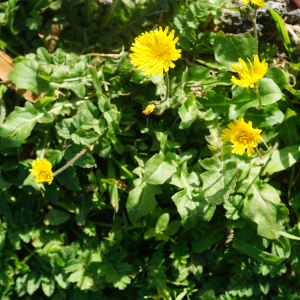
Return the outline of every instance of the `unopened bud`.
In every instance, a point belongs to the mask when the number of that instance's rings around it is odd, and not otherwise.
[[[248,17],[250,14],[250,9],[249,5],[245,4],[243,4],[239,6],[239,11],[241,16],[244,17]]]

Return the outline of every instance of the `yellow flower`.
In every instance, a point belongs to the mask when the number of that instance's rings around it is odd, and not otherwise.
[[[260,8],[266,5],[266,3],[264,3],[264,0],[242,0],[243,3],[248,4],[252,7],[255,8]]]
[[[153,111],[156,107],[155,104],[151,104],[147,106],[143,112],[145,115],[148,115],[153,112]]]
[[[144,70],[146,75],[150,75],[154,76],[158,73],[162,76],[163,71],[168,72],[169,68],[173,68],[176,66],[173,62],[181,57],[181,50],[175,48],[175,44],[176,44],[179,38],[178,37],[174,39],[174,35],[175,31],[173,29],[168,36],[167,34],[170,27],[166,27],[164,32],[160,26],[158,31],[152,31],[143,33],[135,39],[135,43],[133,43],[133,47],[129,48],[134,52],[128,55],[132,58],[131,63],[136,66],[138,70]]]
[[[232,147],[233,148],[232,153],[243,155],[243,154],[247,148],[247,155],[250,156],[255,152],[254,148],[256,148],[258,144],[256,144],[262,140],[260,134],[262,130],[258,129],[252,129],[252,122],[245,123],[243,118],[239,118],[238,120],[235,120],[228,125],[229,129],[227,128],[222,130],[223,134],[221,134],[221,141],[224,142],[229,141],[233,144]]]
[[[261,79],[265,75],[268,69],[268,65],[265,61],[265,58],[260,64],[259,60],[258,55],[254,55],[254,62],[253,66],[249,59],[248,60],[250,64],[250,71],[248,68],[247,64],[240,58],[239,57],[239,61],[242,66],[241,68],[239,65],[231,65],[233,69],[237,72],[240,79],[236,79],[233,75],[231,81],[235,84],[239,85],[246,88],[248,87],[253,88],[260,78]]]
[[[51,184],[53,180],[53,176],[52,167],[51,163],[47,161],[46,157],[42,160],[38,158],[37,157],[36,161],[33,161],[33,169],[28,170],[33,173],[36,177],[36,181],[41,184],[41,183],[48,182],[49,186]]]

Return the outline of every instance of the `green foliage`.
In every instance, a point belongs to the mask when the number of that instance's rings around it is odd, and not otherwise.
[[[298,291],[300,267],[299,252],[300,226],[299,161],[300,155],[299,124],[299,65],[295,64],[288,68],[271,67],[258,84],[263,107],[258,111],[259,98],[253,90],[232,84],[231,77],[236,75],[231,66],[254,56],[254,40],[250,34],[233,35],[218,30],[222,8],[229,0],[190,1],[165,0],[79,1],[17,1],[9,0],[0,4],[1,45],[10,55],[14,54],[14,68],[8,75],[15,87],[41,97],[36,103],[30,102],[2,83],[0,92],[0,299],[102,300],[159,299],[191,300],[300,299]],[[133,67],[128,56],[133,40],[143,32],[155,30],[157,24],[170,27],[180,39],[176,47],[182,49],[182,56],[169,71],[170,95],[166,95],[166,75],[148,76]],[[250,156],[233,154],[231,144],[221,141],[222,130],[231,122],[241,117],[260,130],[267,147],[261,142],[258,147],[262,157],[257,152]],[[37,183],[30,170],[34,159],[44,157],[51,163],[55,175],[51,185]],[[276,46],[259,41],[260,59],[271,63],[277,51]],[[272,13],[290,55],[291,49],[279,19]],[[147,117],[141,113],[148,104],[155,104],[155,111]],[[60,33],[54,36],[49,25],[60,25]],[[295,76],[295,85],[291,87],[289,78]]]

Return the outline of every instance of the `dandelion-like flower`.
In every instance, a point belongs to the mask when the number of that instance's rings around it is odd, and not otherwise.
[[[228,128],[222,130],[223,134],[221,134],[221,141],[224,142],[229,141],[233,144],[232,147],[233,148],[232,153],[242,155],[247,149],[247,155],[250,156],[255,152],[254,148],[256,148],[258,144],[261,140],[260,134],[262,130],[252,128],[252,122],[245,123],[243,118],[239,118],[238,120],[235,120],[229,124],[228,123]]]
[[[147,115],[151,114],[156,107],[155,104],[151,104],[147,106],[143,112],[146,116]]]
[[[242,66],[241,68],[239,65],[231,65],[233,69],[237,72],[240,79],[236,79],[233,75],[231,81],[235,84],[239,85],[246,88],[248,87],[253,88],[260,78],[261,79],[265,75],[268,69],[268,65],[265,61],[265,59],[261,62],[259,62],[259,60],[258,55],[254,55],[254,62],[253,66],[249,59],[248,60],[250,64],[250,70],[248,67],[246,63],[240,58],[239,57],[239,61]]]
[[[41,184],[41,183],[48,182],[49,186],[51,184],[53,180],[53,176],[52,167],[51,163],[47,161],[46,157],[42,160],[38,158],[37,157],[36,161],[33,161],[33,169],[28,170],[33,173],[36,177],[36,181]]]
[[[243,3],[248,4],[253,8],[257,9],[258,8],[264,7],[267,4],[263,2],[265,1],[263,0],[242,0]]]
[[[164,32],[160,26],[158,31],[152,31],[143,33],[135,39],[135,43],[133,43],[133,47],[129,48],[134,52],[128,55],[132,58],[131,63],[136,66],[138,70],[144,70],[146,75],[150,75],[154,76],[158,73],[162,76],[163,71],[168,72],[169,68],[173,68],[176,66],[173,62],[181,57],[181,50],[175,48],[175,44],[176,44],[179,38],[174,38],[175,31],[173,29],[168,36],[167,34],[170,27],[166,27]]]

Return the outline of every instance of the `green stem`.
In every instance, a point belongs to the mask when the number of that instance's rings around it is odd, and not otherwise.
[[[165,76],[166,82],[166,99],[170,98],[169,97],[170,88],[169,85],[169,78],[168,73],[167,71]]]
[[[255,18],[251,19],[253,24],[254,29],[254,33],[255,47],[255,55],[258,55],[258,44],[257,29],[256,19],[257,17],[257,9],[255,9],[254,12],[254,17]]]
[[[135,177],[136,176],[132,173],[121,164],[120,163],[118,160],[116,160],[112,155],[111,158],[114,162],[122,171],[128,175],[130,179],[134,179]]]
[[[35,250],[31,251],[31,253],[23,259],[22,263],[26,264],[29,259],[37,252],[37,249],[33,249]],[[25,249],[24,245],[23,246]],[[27,250],[28,252],[28,249]]]
[[[45,148],[47,144],[47,140],[48,140],[50,130],[52,123],[51,123],[46,132],[46,133],[43,144],[42,148],[41,155],[40,159],[43,160],[45,152]]]
[[[259,101],[259,105],[258,109],[261,110],[262,108],[262,101],[261,96],[258,90],[258,88],[255,88],[257,89],[253,91],[255,92],[257,96]]]

